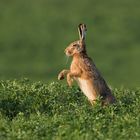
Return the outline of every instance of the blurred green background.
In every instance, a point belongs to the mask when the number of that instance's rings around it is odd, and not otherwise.
[[[77,25],[82,22],[87,24],[87,50],[89,55],[94,61],[96,65],[110,85],[117,87],[125,86],[126,87],[134,87],[139,86],[140,82],[140,10],[140,0],[66,0],[1,0],[0,3],[0,79],[10,79],[14,78],[27,77],[33,80],[49,81],[57,79],[57,75],[61,69],[70,67],[70,60],[66,65],[66,58],[64,54],[64,48],[73,41],[78,39]]]

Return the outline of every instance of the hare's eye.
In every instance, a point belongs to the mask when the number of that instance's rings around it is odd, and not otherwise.
[[[77,49],[80,53],[81,49],[80,46],[79,48],[78,46]]]
[[[77,46],[77,44],[73,44],[73,46]]]

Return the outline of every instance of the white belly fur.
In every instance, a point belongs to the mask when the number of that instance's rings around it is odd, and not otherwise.
[[[88,83],[88,81],[80,78],[77,79],[78,84],[83,92],[88,98],[90,100],[95,100],[95,96],[94,93],[95,93],[91,84]]]

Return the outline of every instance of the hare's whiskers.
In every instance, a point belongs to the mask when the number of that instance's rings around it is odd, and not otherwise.
[[[66,56],[66,65],[68,63],[69,57],[70,56]]]

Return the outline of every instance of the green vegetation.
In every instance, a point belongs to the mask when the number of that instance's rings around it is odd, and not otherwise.
[[[68,1],[64,0],[1,0],[0,3],[0,88],[0,140],[13,140],[17,139],[28,140],[64,140],[74,140],[125,140],[136,140],[140,139],[140,89],[138,88],[140,83],[140,67],[139,63],[140,49],[140,0],[72,0]],[[88,102],[86,98],[76,86],[70,88],[64,84],[51,81],[56,81],[58,73],[64,68],[69,68],[70,60],[66,65],[66,58],[63,52],[66,46],[73,41],[78,39],[77,25],[81,22],[86,23],[88,28],[86,43],[87,41],[87,51],[109,84],[113,87],[112,90],[116,97],[118,102],[114,105],[102,108],[99,101],[93,108]],[[6,81],[6,79],[19,79],[22,77],[28,77],[35,81],[39,80],[43,82],[31,82],[27,79],[19,80],[12,80]],[[122,87],[135,88],[133,91]]]
[[[45,81],[55,80],[60,70],[64,67],[68,67],[65,56],[63,52],[65,47],[71,42],[78,39],[77,25],[81,22],[86,23],[88,28],[87,37],[87,49],[90,55],[94,60],[97,66],[109,83],[114,87],[119,87],[123,86],[130,87],[134,87],[139,86],[140,81],[139,77],[140,77],[139,71],[140,71],[139,59],[140,53],[140,38],[139,40],[140,32],[140,7],[139,9],[140,1],[138,0],[75,0],[68,1],[64,0],[2,0],[0,2],[0,79],[27,77],[34,80]]]
[[[67,85],[61,84],[57,82],[53,82],[49,84],[43,84],[40,82],[32,82],[27,79],[24,79],[19,81],[15,80],[11,81],[1,81],[0,84],[0,140],[13,140],[17,139],[28,140],[64,140],[62,139],[69,140],[106,140],[125,140],[127,139],[136,140],[140,139],[140,99],[140,89],[131,90],[121,89],[112,89],[112,90],[118,101],[115,105],[110,106],[101,108],[100,101],[93,107],[89,104],[86,98],[80,91],[77,87],[68,88]]]

